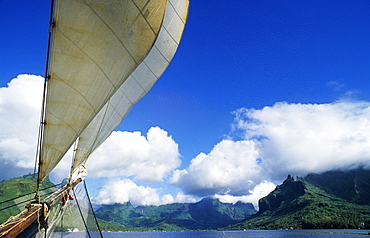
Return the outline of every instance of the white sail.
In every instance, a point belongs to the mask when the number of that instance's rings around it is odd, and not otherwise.
[[[87,213],[93,209],[91,204],[84,207],[75,192],[85,173],[80,172],[89,154],[102,143],[122,120],[134,104],[148,92],[167,67],[174,55],[182,35],[187,15],[190,0],[54,0],[51,46],[47,70],[47,87],[44,102],[40,141],[39,175],[35,198],[37,204],[28,204],[25,210],[1,225],[0,233],[10,237],[21,235],[32,236],[44,229],[45,236],[51,237],[57,227],[57,222],[67,210],[72,191],[82,219],[81,229],[90,230],[88,219],[95,215]],[[79,137],[79,142],[73,171],[79,179],[73,180],[44,199],[39,186]],[[97,221],[95,220],[96,227],[102,237]],[[84,199],[89,200],[88,196],[83,195]],[[75,218],[66,219],[75,222]],[[48,227],[47,220],[51,221]]]
[[[72,170],[72,174],[81,164],[85,163],[89,156],[97,147],[103,143],[112,132],[122,121],[133,106],[136,103],[149,91],[157,80],[163,73],[172,59],[179,45],[186,21],[189,4],[189,0],[169,0],[166,7],[164,19],[157,39],[153,47],[145,59],[112,97],[80,136]]]
[[[151,49],[157,37],[162,22],[167,0],[112,0],[108,1],[96,0],[56,0],[54,10],[54,26],[52,34],[52,45],[51,49],[45,112],[44,130],[40,160],[39,181],[43,180],[53,169],[71,146],[112,96],[145,58]]]

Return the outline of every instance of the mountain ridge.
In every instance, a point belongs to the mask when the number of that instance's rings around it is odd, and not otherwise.
[[[298,177],[295,179],[289,175],[286,180],[267,196],[259,200],[259,210],[257,213],[237,224],[226,227],[225,229],[328,229],[369,229],[370,227],[370,195],[368,191],[369,185],[369,170],[358,169],[349,171],[330,171],[320,174],[310,174],[303,178]]]
[[[218,199],[206,198],[196,203],[176,203],[158,206],[141,206],[135,207],[129,202],[124,204],[102,205],[95,211],[103,230],[119,231],[128,230],[153,230],[164,231],[229,229],[233,230],[256,229],[370,229],[370,170],[362,169],[347,171],[330,171],[320,174],[309,174],[304,177],[294,177],[290,175],[268,195],[259,200],[259,212],[255,210],[252,204],[238,202],[237,204],[221,203]],[[3,181],[0,185],[0,201],[4,201],[10,198],[18,196],[27,192],[32,184],[32,176],[26,175],[21,177]],[[0,207],[16,204],[10,200],[7,204],[3,203]],[[2,211],[3,219],[10,216]],[[46,187],[53,184],[47,180]],[[11,208],[19,211],[18,205]],[[11,187],[11,192],[5,192]]]
[[[256,211],[251,203],[238,203],[234,204],[226,203],[222,203],[217,199],[209,198],[205,198],[196,203],[178,203],[156,206],[143,206],[133,207],[131,203],[108,205],[103,205],[95,212],[98,218],[106,221],[137,229],[145,229],[162,230],[166,229],[175,230],[204,230],[215,229],[236,223],[255,213]]]

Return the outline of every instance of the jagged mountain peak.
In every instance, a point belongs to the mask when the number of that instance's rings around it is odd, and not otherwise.
[[[267,196],[259,200],[260,209],[258,212],[240,223],[226,229],[287,229],[291,228],[310,229],[370,229],[370,170],[359,169],[350,171],[331,171],[320,174],[310,174],[303,178],[295,179],[289,175],[286,180]]]
[[[299,180],[294,180],[294,178],[290,175],[288,175],[287,179],[283,181],[283,183],[275,188],[275,190],[265,197],[259,200],[259,212],[263,212],[269,210],[273,210],[279,207],[283,201],[284,202],[291,201],[305,194],[305,190],[306,188],[305,183]]]

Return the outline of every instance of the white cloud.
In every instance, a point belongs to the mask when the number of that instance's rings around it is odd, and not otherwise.
[[[0,88],[0,158],[2,165],[2,174],[7,174],[7,177],[19,176],[27,170],[30,172],[34,168],[35,155],[40,114],[40,109],[42,101],[42,95],[43,77],[34,75],[18,75],[18,77],[11,80],[6,87]],[[15,169],[20,168],[21,170]]]
[[[181,170],[175,170],[181,163],[177,144],[167,132],[157,127],[151,128],[145,136],[138,132],[113,132],[107,142],[102,145],[88,162],[89,177],[105,177],[124,176],[145,182],[165,181],[172,172],[169,182],[180,187],[184,190],[175,196],[167,194],[160,197],[158,190],[148,187],[138,186],[130,180],[115,179],[121,184],[129,185],[130,191],[136,191],[137,197],[129,198],[139,204],[159,204],[183,201],[195,201],[194,196],[209,196],[216,195],[225,201],[234,201],[238,200],[256,202],[257,196],[263,196],[271,184],[263,181],[281,182],[289,174],[303,176],[310,172],[320,173],[328,170],[354,168],[361,166],[370,167],[370,102],[341,101],[325,104],[293,104],[282,102],[258,110],[242,108],[235,112],[235,131],[242,134],[242,140],[225,139],[216,145],[209,154],[201,153],[192,160],[189,167]],[[33,75],[20,75],[4,87],[0,88],[0,173],[3,178],[21,175],[33,171],[42,97],[43,77]],[[54,174],[58,181],[67,174],[70,167],[70,161],[64,159]],[[112,202],[121,201],[114,192],[106,198]],[[102,202],[104,193],[110,191],[104,187],[97,198]],[[122,190],[128,192],[127,188]]]
[[[272,184],[263,180],[281,183],[288,174],[304,176],[311,172],[320,173],[329,170],[355,168],[362,166],[370,168],[370,102],[339,101],[331,104],[291,104],[283,102],[259,110],[242,108],[235,112],[235,133],[243,136],[241,141],[224,140],[217,144],[209,154],[200,153],[197,157],[192,160],[189,168],[174,171],[170,182],[182,188],[185,193],[200,196],[210,196],[214,195],[224,201],[251,201],[256,205],[258,198],[265,195],[267,191],[272,188]]]
[[[130,201],[134,206],[143,205],[151,205],[160,203],[160,199],[158,194],[156,190],[152,188],[143,186],[139,186],[129,179],[112,178],[102,188],[99,192],[97,196],[92,200],[98,204],[113,204],[118,203],[122,204]]]
[[[178,192],[175,198],[170,194],[166,194],[161,197],[161,204],[182,203],[193,203],[197,202],[197,200],[194,196],[185,194],[182,192]]]
[[[342,101],[329,104],[301,104],[277,103],[271,107],[266,107],[260,110],[242,108],[236,112],[236,118],[237,128],[243,130],[245,139],[260,138],[260,150],[262,161],[261,166],[270,174],[271,178],[281,180],[289,173],[296,175],[303,176],[310,172],[320,173],[328,170],[354,168],[361,166],[370,166],[370,102],[356,102]]]
[[[207,196],[217,194],[228,194],[237,195],[248,194],[248,191],[262,181],[263,174],[258,162],[259,154],[256,142],[251,140],[249,141],[239,141],[235,142],[230,140],[223,140],[213,148],[213,150],[207,155],[202,153],[192,160],[188,169],[175,171],[170,181],[183,189],[185,193],[193,194],[199,196]]]
[[[198,200],[195,197],[187,194],[182,193],[184,192],[179,192],[176,196],[175,201],[173,202],[182,203],[194,203]]]
[[[168,194],[163,195],[162,197],[159,195],[160,191],[156,189],[146,186],[140,186],[136,184],[130,179],[122,179],[116,177],[108,180],[99,192],[97,196],[93,198],[93,202],[97,204],[114,204],[116,203],[123,204],[129,201],[133,206],[146,205],[159,205],[178,202],[194,202],[195,200],[192,196],[186,195],[180,192],[174,199],[172,195]]]
[[[266,196],[276,188],[276,185],[272,183],[265,180],[260,183],[260,184],[256,185],[253,189],[249,191],[250,195],[238,196],[233,196],[228,194],[226,195],[221,195],[217,194],[216,193],[215,198],[219,199],[220,202],[227,203],[232,203],[234,204],[239,201],[246,203],[252,203],[257,210],[258,208],[258,203],[259,199]]]
[[[40,76],[30,75],[20,75],[9,83],[7,87],[0,88],[0,154],[1,174],[7,178],[21,175],[33,171],[34,165],[40,116],[40,110],[42,102],[42,92],[44,79]],[[141,135],[140,132],[113,132],[110,138],[97,151],[89,163],[89,177],[96,177],[132,176],[136,179],[149,182],[154,182],[163,180],[169,173],[181,164],[179,157],[178,146],[169,134],[158,127],[154,127],[148,130],[146,137]],[[71,152],[69,152],[53,172],[52,176],[56,182],[67,176],[71,165]]]
[[[167,132],[157,127],[151,127],[145,137],[139,132],[114,132],[107,140],[94,154],[87,164],[89,171],[90,177],[105,177],[124,176],[128,177],[132,176],[137,180],[149,182],[156,182],[161,181],[173,170],[180,166],[181,162],[179,158],[178,145]]]

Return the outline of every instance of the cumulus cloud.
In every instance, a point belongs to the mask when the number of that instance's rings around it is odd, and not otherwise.
[[[232,196],[228,194],[224,195],[215,194],[215,198],[224,203],[232,203],[234,204],[239,201],[246,203],[252,203],[257,210],[258,208],[258,203],[259,199],[266,196],[272,191],[276,188],[276,185],[272,183],[265,180],[260,183],[260,184],[256,185],[253,189],[249,191],[249,195],[239,196]]]
[[[32,75],[20,75],[16,78],[12,79],[10,83],[5,87],[0,88],[0,155],[1,173],[3,178],[8,178],[25,174],[33,171],[34,166],[41,106],[44,77]],[[89,177],[96,177],[132,176],[136,179],[149,182],[155,182],[160,181],[174,169],[178,167],[181,163],[180,157],[177,144],[167,132],[158,127],[154,127],[148,130],[146,137],[139,132],[114,132],[108,140],[97,151],[89,163]],[[71,164],[72,152],[70,151],[53,172],[52,177],[57,182],[64,178],[68,175]]]
[[[241,108],[235,112],[235,118],[234,133],[243,136],[241,141],[224,140],[217,144],[209,154],[200,153],[197,157],[192,160],[188,168],[175,171],[170,181],[174,184],[182,188],[185,193],[201,196],[215,196],[225,201],[248,200],[256,204],[256,199],[272,189],[273,185],[264,180],[279,183],[286,178],[287,174],[304,176],[311,172],[318,173],[338,169],[352,169],[360,167],[370,168],[370,102],[339,101],[334,103],[324,104],[297,104],[282,102],[258,110],[254,109]]]
[[[18,77],[11,80],[6,87],[0,88],[0,158],[2,165],[3,175],[7,174],[7,177],[19,176],[26,171],[31,172],[34,166],[37,136],[40,114],[40,108],[42,101],[42,95],[43,77],[34,75],[18,75]]]
[[[114,132],[100,148],[96,151],[88,162],[89,173],[91,177],[109,177],[120,176],[133,177],[137,180],[148,182],[156,182],[161,181],[173,170],[180,166],[181,162],[177,144],[167,132],[158,127],[151,127],[147,133],[146,137],[139,132],[122,132],[118,131]]]
[[[300,104],[281,102],[259,109],[242,108],[234,112],[235,116],[234,133],[242,136],[237,140],[230,137],[219,142],[209,154],[201,153],[191,160],[189,167],[181,170],[177,169],[181,163],[177,144],[167,132],[158,127],[150,128],[146,135],[136,132],[113,132],[111,136],[95,153],[87,164],[90,177],[112,177],[95,199],[101,203],[125,202],[129,200],[138,205],[149,204],[158,204],[189,201],[195,201],[194,196],[215,196],[224,202],[249,201],[256,205],[257,198],[264,195],[274,187],[270,182],[279,183],[289,174],[303,176],[311,172],[318,173],[335,169],[345,169],[361,167],[370,168],[370,102],[342,100],[337,102],[324,104]],[[43,77],[33,75],[20,75],[4,87],[0,88],[0,170],[2,178],[17,176],[33,171],[42,95]],[[160,191],[149,187],[136,185],[132,180],[153,183],[162,181],[176,185],[183,190],[175,196],[168,194],[160,196]],[[70,167],[70,160],[63,160],[54,174],[60,180],[67,174]],[[129,179],[112,178],[116,176],[123,176]],[[341,86],[336,82],[330,82],[334,86]],[[115,188],[120,189],[113,193]],[[72,157],[69,153],[66,157]]]
[[[244,195],[262,181],[263,176],[261,168],[259,165],[259,151],[256,142],[252,140],[239,141],[223,140],[213,148],[213,150],[208,154],[201,153],[191,161],[189,168],[175,171],[170,182],[182,188],[185,193],[193,194],[199,196],[207,196],[217,194],[221,194]]]
[[[261,165],[273,179],[284,179],[288,173],[303,176],[311,172],[320,173],[329,170],[355,168],[362,166],[370,167],[370,102],[357,102],[341,101],[336,103],[324,104],[291,104],[283,102],[277,103],[271,107],[266,107],[260,110],[242,108],[236,112],[236,120],[237,128],[244,131],[244,139],[249,140],[259,137],[260,151],[262,161]]]
[[[40,76],[24,74],[20,74],[9,82],[6,87],[0,88],[0,169],[1,179],[8,179],[14,177],[19,176],[33,172],[35,164],[36,150],[39,125],[42,101],[44,78]],[[71,165],[70,160],[63,160],[52,175],[54,181],[59,182],[67,176]],[[70,151],[66,157],[70,159],[72,155]]]
[[[193,202],[196,200],[191,196],[180,193],[174,198],[172,195],[168,194],[161,196],[159,195],[160,191],[156,189],[146,186],[140,186],[133,182],[131,179],[116,178],[118,177],[109,179],[99,192],[97,196],[93,198],[93,202],[97,204],[113,204],[117,203],[122,204],[129,202],[134,206],[145,205],[159,205],[177,202]]]

